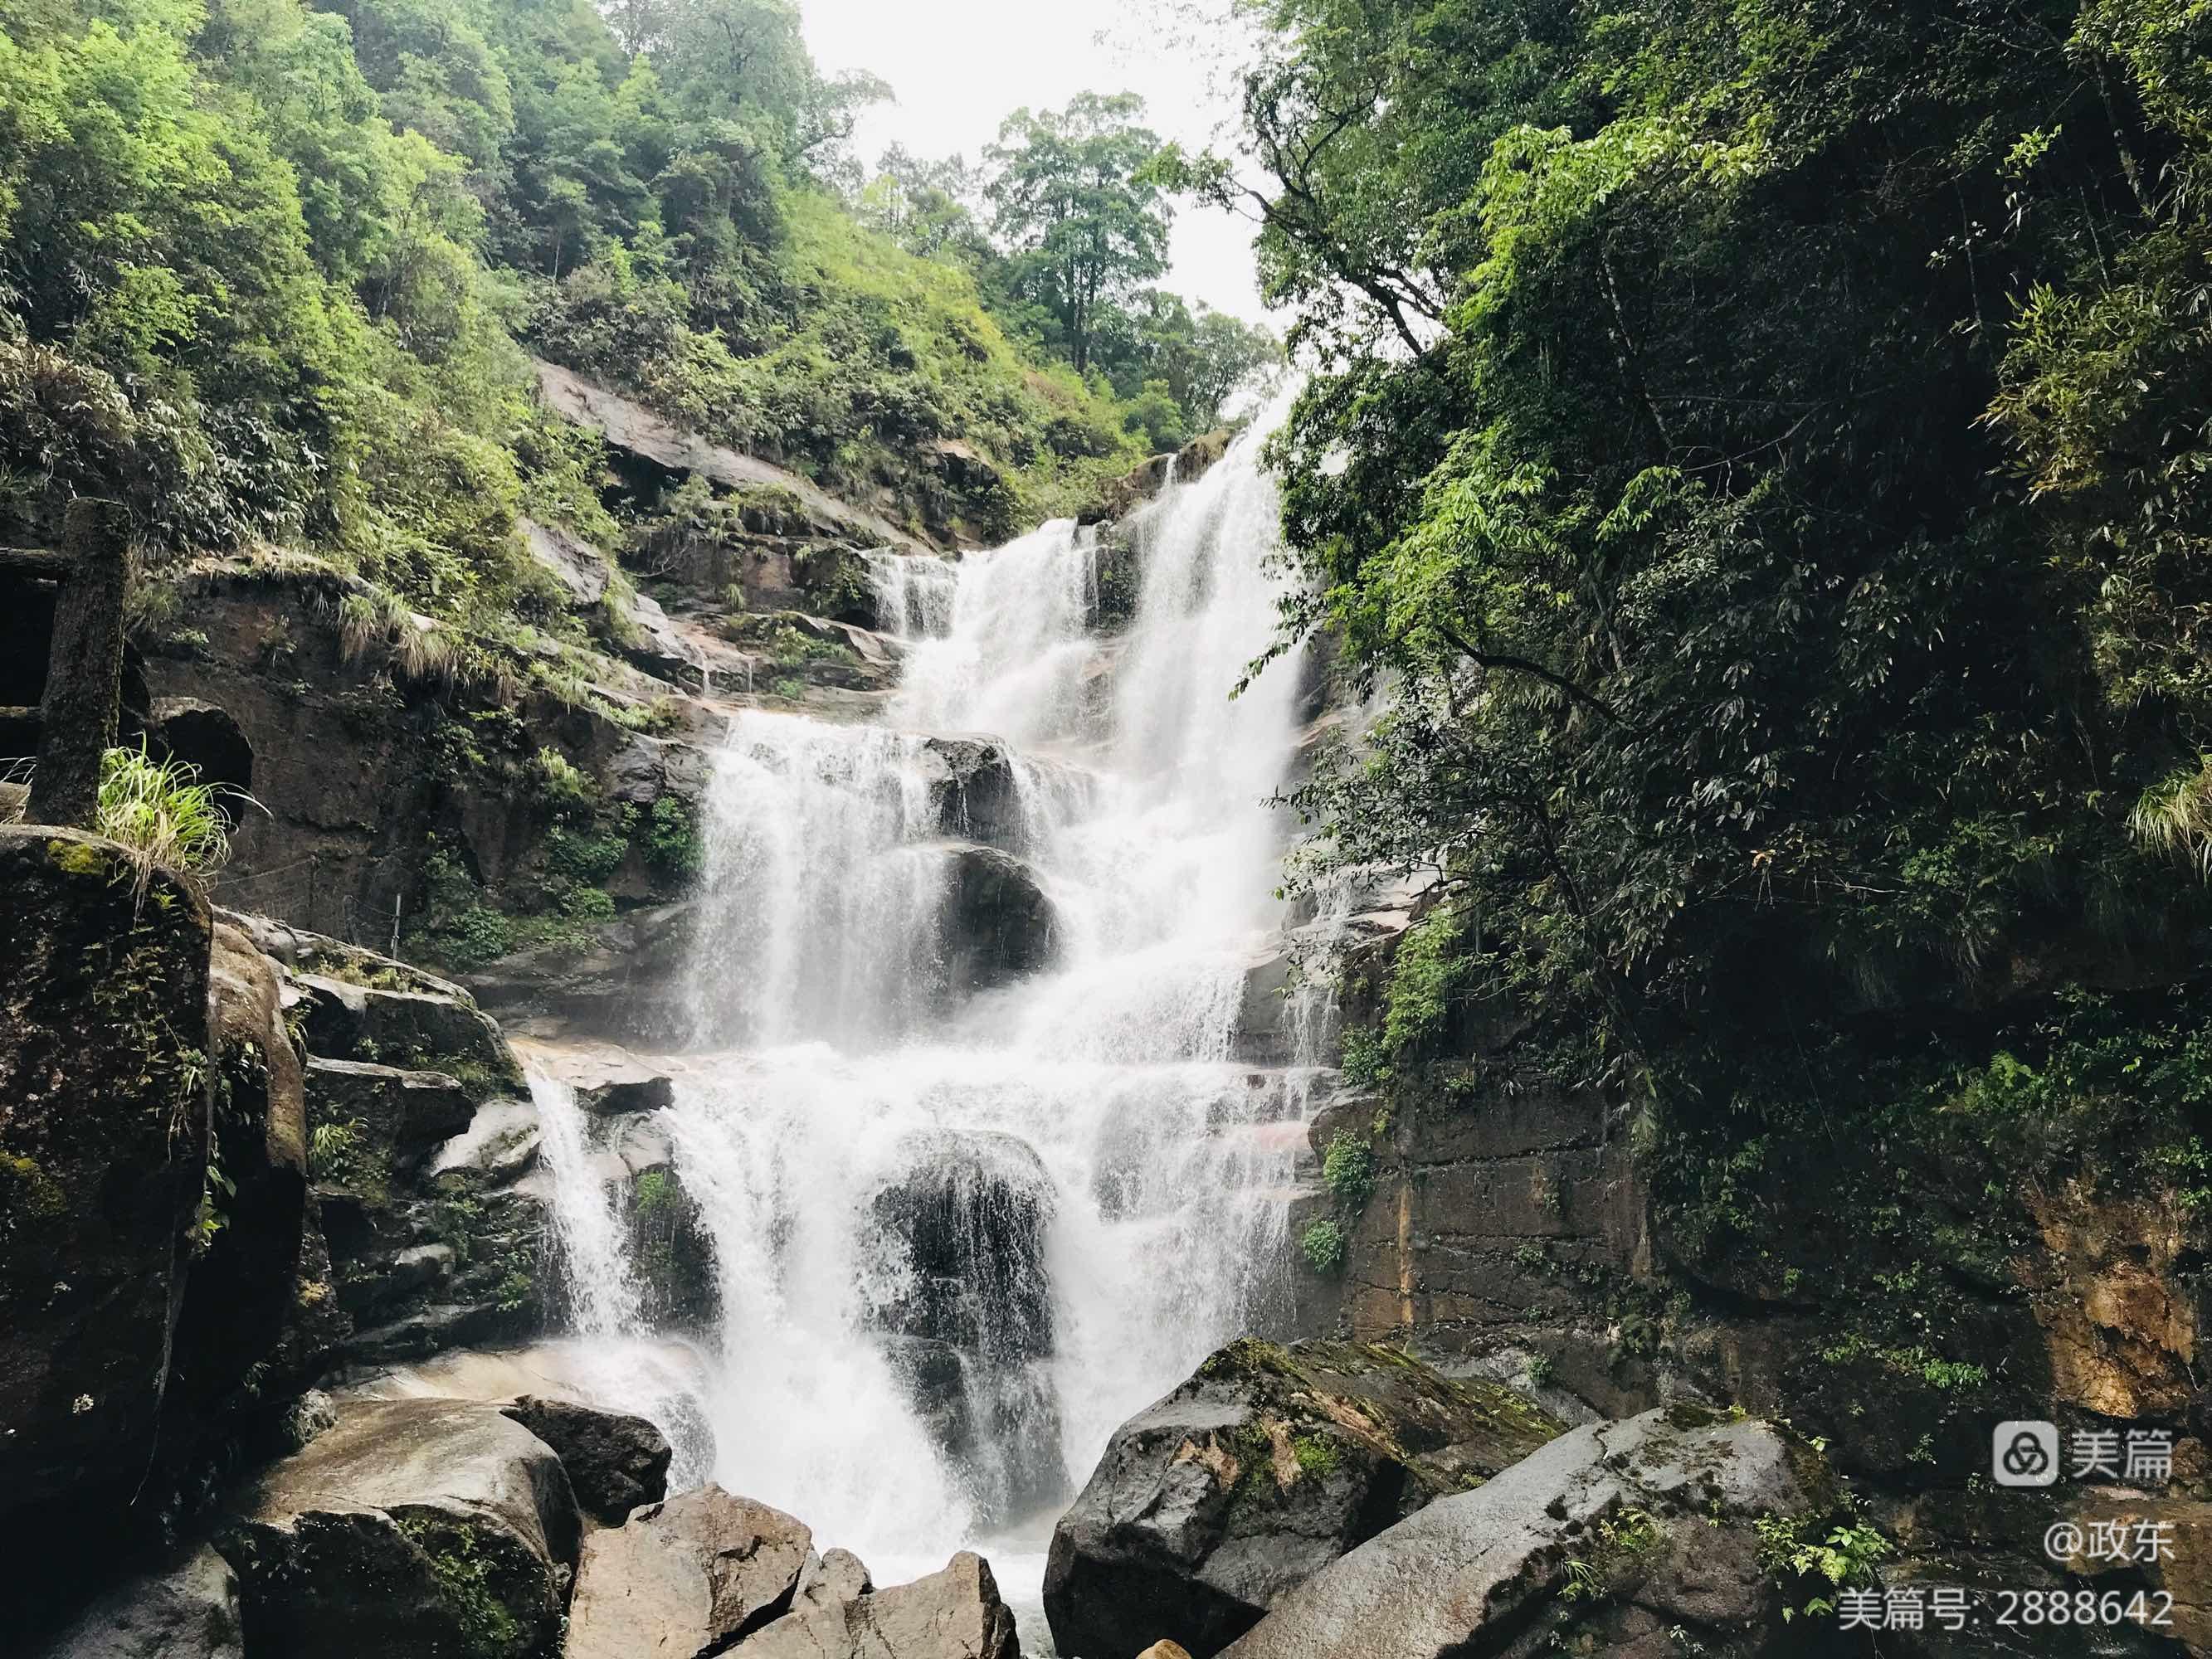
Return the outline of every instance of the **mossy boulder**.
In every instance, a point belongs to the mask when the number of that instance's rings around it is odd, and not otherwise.
[[[1282,1596],[1268,1616],[1226,1650],[1235,1659],[1447,1659],[1447,1656],[1552,1653],[1632,1656],[1703,1653],[1717,1659],[1791,1659],[1878,1650],[1841,1627],[1832,1608],[1840,1588],[1871,1586],[1883,1546],[1872,1531],[1850,1525],[1838,1486],[1819,1452],[1778,1425],[1678,1405],[1624,1421],[1594,1423],[1560,1437],[1477,1490],[1442,1498],[1376,1536]],[[1834,1572],[1805,1569],[1814,1555]]]
[[[215,1091],[209,1053],[210,913],[190,888],[162,874],[135,897],[123,849],[94,837],[57,830],[8,825],[0,830],[0,1553],[9,1568],[33,1559],[74,1505],[96,1514],[123,1504],[148,1466],[163,1406],[168,1350],[190,1267],[199,1249]]]
[[[1472,1490],[1560,1434],[1565,1426],[1523,1396],[1495,1382],[1452,1381],[1397,1350],[1376,1345],[1310,1341],[1285,1346],[1248,1338],[1215,1352],[1188,1382],[1116,1431],[1097,1471],[1054,1534],[1044,1586],[1045,1608],[1058,1646],[1091,1659],[1129,1659],[1164,1637],[1206,1659],[1255,1624],[1284,1594],[1364,1540],[1442,1497]]]
[[[265,1473],[217,1542],[240,1578],[246,1649],[301,1659],[517,1659],[549,1651],[558,1632],[563,1590],[578,1557],[580,1526],[570,1481],[555,1450],[495,1407],[448,1400],[360,1401],[346,1407],[336,1426]]]

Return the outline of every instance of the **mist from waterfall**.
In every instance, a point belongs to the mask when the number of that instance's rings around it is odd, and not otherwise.
[[[934,1568],[963,1542],[986,1549],[1013,1601],[1035,1600],[1044,1534],[1117,1425],[1184,1376],[1213,1346],[1279,1314],[1286,1290],[1285,1212],[1301,1138],[1304,1073],[1258,1070],[1231,1059],[1248,969],[1279,943],[1278,866],[1285,828],[1267,801],[1291,765],[1297,734],[1296,668],[1278,662],[1232,702],[1230,692],[1273,637],[1275,497],[1249,432],[1200,481],[1171,486],[1128,525],[1140,584],[1133,617],[1118,635],[1097,630],[1102,550],[1091,532],[1064,521],[954,563],[880,556],[873,564],[884,628],[905,636],[903,677],[881,723],[848,726],[752,711],[734,717],[708,800],[702,923],[687,1011],[699,1044],[662,1119],[675,1171],[712,1237],[721,1307],[697,1401],[721,1485],[804,1516],[821,1542],[856,1549],[884,1580]],[[1052,908],[1050,965],[972,994],[948,961],[944,908],[974,860],[1018,856]],[[1018,809],[981,854],[946,819],[942,744],[964,734],[1003,749]],[[560,1206],[569,1271],[614,1274],[591,1232],[592,1206],[571,1195]],[[635,1305],[617,1285],[574,1293],[580,1323]],[[557,1182],[598,1183],[581,1147],[548,1144]]]

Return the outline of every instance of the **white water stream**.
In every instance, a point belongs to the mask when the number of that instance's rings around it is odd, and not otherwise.
[[[1027,1650],[1050,1651],[1034,1610],[1048,1528],[1120,1422],[1178,1382],[1214,1346],[1281,1313],[1285,1213],[1310,1070],[1258,1071],[1231,1058],[1246,971],[1279,941],[1278,866],[1285,826],[1266,803],[1293,758],[1297,670],[1280,662],[1232,702],[1229,692],[1273,635],[1275,497],[1249,434],[1200,481],[1171,487],[1138,522],[1139,588],[1133,619],[1112,638],[1091,631],[1099,574],[1091,535],[1064,521],[957,563],[878,558],[883,617],[909,640],[901,686],[881,725],[845,726],[750,711],[734,717],[708,802],[705,914],[686,1010],[699,1044],[656,1128],[712,1239],[721,1308],[680,1410],[671,1408],[667,1344],[649,1336],[606,1156],[565,1091],[538,1091],[575,1327],[592,1351],[592,1393],[659,1419],[726,1487],[789,1510],[890,1583],[937,1569],[955,1547],[981,1547],[1023,1616]],[[988,904],[949,929],[948,906],[1007,872],[1011,854],[1049,902],[1048,951],[1038,961],[1034,911]],[[1030,941],[1022,971],[978,990],[974,915]],[[944,737],[992,739],[997,793],[947,805],[946,778],[979,749]]]

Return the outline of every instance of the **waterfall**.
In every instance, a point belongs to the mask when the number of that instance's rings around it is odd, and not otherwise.
[[[627,1256],[624,1229],[605,1186],[595,1171],[584,1117],[570,1085],[535,1074],[528,1080],[538,1119],[542,1158],[552,1178],[554,1231],[570,1304],[570,1322],[579,1334],[593,1339],[638,1334],[639,1296]]]
[[[705,806],[706,865],[686,1012],[696,1041],[661,1121],[674,1170],[711,1243],[720,1297],[696,1402],[721,1484],[805,1516],[823,1541],[854,1547],[884,1579],[933,1568],[963,1542],[986,1548],[1016,1605],[1035,1601],[1045,1532],[1115,1429],[1225,1340],[1277,1318],[1287,1295],[1285,1222],[1311,1069],[1258,1070],[1234,1056],[1249,969],[1280,944],[1285,917],[1275,891],[1285,827],[1267,803],[1289,769],[1297,734],[1296,669],[1278,662],[1233,700],[1230,693],[1273,635],[1276,500],[1252,432],[1200,480],[1172,485],[1122,528],[1123,547],[1064,520],[957,562],[886,554],[868,558],[884,629],[902,640],[902,682],[878,723],[848,726],[756,711],[733,716]],[[578,1324],[617,1334],[635,1327],[635,1287],[600,1255],[620,1219],[606,1203],[571,1103],[540,1100],[566,1258],[575,1287]],[[1101,630],[1102,569],[1115,558],[1139,583],[1125,628]]]

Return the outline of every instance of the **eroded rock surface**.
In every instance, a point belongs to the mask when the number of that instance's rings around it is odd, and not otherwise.
[[[1012,1614],[1001,1600],[988,1564],[980,1557],[963,1551],[939,1572],[907,1584],[845,1596],[830,1591],[825,1557],[824,1594],[767,1626],[734,1650],[744,1659],[1020,1659]],[[836,1582],[840,1589],[853,1581],[848,1569]]]
[[[1248,1339],[1213,1354],[1189,1381],[1117,1431],[1092,1478],[1054,1530],[1044,1584],[1045,1607],[1058,1646],[1088,1659],[1130,1659],[1163,1637],[1206,1659],[1256,1622],[1292,1589],[1376,1533],[1439,1498],[1472,1488],[1540,1448],[1564,1426],[1523,1397],[1496,1384],[1454,1382],[1392,1348],[1317,1341],[1284,1347]]]
[[[88,835],[0,825],[0,1591],[21,1558],[4,1544],[21,1528],[46,1531],[71,1502],[97,1503],[145,1471],[167,1381],[164,1363],[198,1240],[194,1230],[205,1182],[214,1098],[207,1065],[210,919],[201,900],[169,877],[156,877],[139,905],[118,849]]]
[[[441,1400],[350,1402],[335,1426],[264,1474],[218,1543],[240,1578],[247,1650],[297,1659],[386,1659],[401,1653],[439,1659],[519,1659],[545,1651],[554,1638],[578,1547],[580,1524],[570,1480],[554,1449],[495,1407]]]
[[[229,1565],[214,1551],[202,1547],[178,1561],[137,1576],[107,1591],[59,1638],[42,1650],[40,1659],[245,1659],[238,1580]]]
[[[1477,1652],[1519,1659],[1554,1650],[1641,1656],[1692,1651],[1730,1659],[1853,1651],[1834,1618],[1782,1618],[1784,1603],[1808,1597],[1762,1560],[1755,1522],[1778,1516],[1808,1530],[1822,1525],[1835,1508],[1836,1492],[1820,1455],[1771,1424],[1678,1407],[1569,1431],[1474,1491],[1439,1498],[1280,1596],[1269,1615],[1224,1650],[1231,1659],[1437,1659]]]
[[[788,1612],[811,1553],[811,1533],[792,1516],[710,1486],[640,1510],[623,1526],[592,1534],[586,1542],[569,1615],[565,1659],[706,1659]]]
[[[944,957],[946,988],[956,994],[985,989],[1048,966],[1054,949],[1054,911],[1033,868],[1023,860],[994,847],[964,846],[953,849],[944,917]]]

